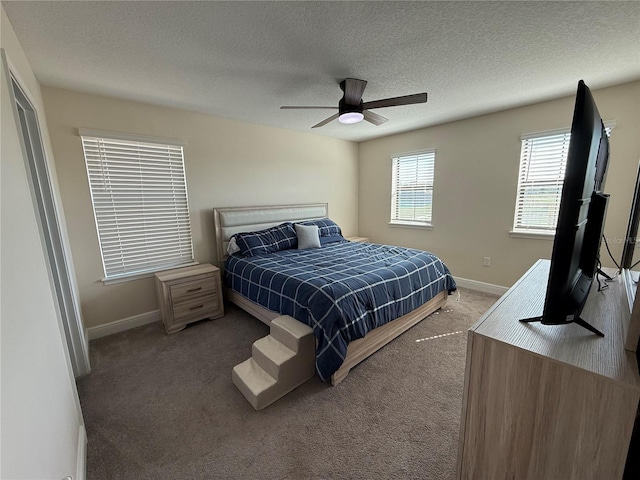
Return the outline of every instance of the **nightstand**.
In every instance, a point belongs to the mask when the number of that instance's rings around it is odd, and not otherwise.
[[[365,237],[362,237],[355,236],[351,237],[347,237],[347,240],[354,242],[369,242],[369,238]]]
[[[220,270],[216,267],[209,264],[199,264],[193,266],[185,267],[159,272],[155,274],[157,296],[163,323],[168,334],[182,330],[188,324],[206,318],[214,319],[224,316],[224,309],[221,284]]]

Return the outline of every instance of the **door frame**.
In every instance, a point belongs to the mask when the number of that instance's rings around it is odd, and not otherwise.
[[[7,73],[6,79],[9,88],[15,120],[19,130],[22,151],[43,246],[55,301],[63,329],[73,373],[76,378],[86,375],[90,372],[90,366],[87,334],[83,325],[70,250],[62,231],[60,203],[56,198],[48,160],[43,143],[38,115],[30,94],[19,80],[10,66],[4,50],[2,49],[2,60]]]

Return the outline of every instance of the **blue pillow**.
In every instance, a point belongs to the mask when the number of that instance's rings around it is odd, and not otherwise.
[[[320,238],[322,243],[322,237],[338,236],[342,237],[341,229],[337,224],[328,218],[313,220],[304,221],[299,223],[303,225],[314,225],[318,226]]]
[[[347,241],[342,235],[328,235],[330,236],[326,236],[320,237],[320,242],[321,246],[331,243]]]
[[[233,235],[237,245],[240,249],[240,253],[244,256],[251,256],[272,253],[283,250],[297,248],[297,237],[292,223],[288,222],[261,231],[253,232],[244,232]]]

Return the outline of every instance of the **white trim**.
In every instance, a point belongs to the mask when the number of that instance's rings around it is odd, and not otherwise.
[[[200,263],[196,261],[191,262],[182,264],[178,264],[154,269],[150,271],[137,273],[133,273],[101,279],[104,285],[109,285],[131,281],[137,280],[145,278],[150,278],[154,277],[155,273],[158,272],[189,266],[197,265]]]
[[[516,238],[536,239],[541,240],[539,239],[546,240],[554,240],[555,236],[555,232],[531,231],[515,231],[513,230],[509,232],[511,237]]]
[[[44,143],[45,139],[41,125],[41,118],[32,93],[20,83],[20,76],[15,73],[8,66],[10,62],[4,49],[0,49],[0,56],[6,71],[6,81],[8,86],[12,109],[20,140],[22,153],[36,216],[44,254],[47,261],[47,269],[52,291],[54,293],[59,327],[64,339],[66,356],[74,377],[78,378],[91,372],[88,345],[84,333],[79,298],[70,248],[64,232],[66,227],[53,164],[53,159],[49,157]],[[24,125],[18,113],[18,104],[24,113]],[[79,398],[75,400],[80,411]]]
[[[118,320],[105,324],[87,328],[87,332],[90,340],[129,330],[141,326],[161,321],[160,310],[156,310]],[[502,295],[507,292],[508,288],[502,286],[458,277],[454,277],[457,285],[461,287],[479,291],[498,295]]]
[[[633,305],[634,305],[637,288],[637,283],[640,279],[640,274],[636,271],[632,271],[627,268],[623,268],[621,272],[626,291],[629,309],[629,312],[633,312]]]
[[[415,222],[414,223],[406,221],[391,221],[387,224],[392,227],[411,228],[421,229],[426,230],[433,230],[433,225],[431,224]]]
[[[560,135],[564,134],[571,133],[571,128],[569,127],[567,128],[562,128],[543,131],[522,134],[520,138],[521,141],[527,140],[543,136],[547,136]],[[604,121],[603,119],[603,124],[606,129],[614,129],[616,126],[616,121],[612,120]]]
[[[104,324],[88,328],[87,330],[90,341],[91,340],[118,333],[132,329],[141,326],[161,321],[161,317],[159,309],[152,311],[129,317]]]
[[[426,148],[428,149],[423,149],[414,151],[398,153],[395,153],[390,155],[390,159],[392,160],[395,158],[405,156],[411,156],[415,155],[436,153],[436,149],[434,148]]]
[[[169,138],[158,137],[138,135],[125,133],[90,129],[83,128],[79,128],[78,131],[79,136],[105,138],[129,141],[134,141],[148,143],[156,143],[177,146],[185,146],[184,142],[180,140]]]
[[[503,295],[508,291],[509,287],[506,287],[488,283],[474,280],[457,277],[454,276],[455,281],[457,286],[474,290],[498,295]]]
[[[567,127],[563,128],[555,129],[530,133],[522,134],[519,140],[523,141],[533,139],[541,137],[560,135],[565,135],[571,132],[571,127]]]
[[[76,474],[75,475],[74,480],[86,480],[86,468],[87,446],[87,442],[86,429],[82,423],[79,427],[78,437],[77,460]]]

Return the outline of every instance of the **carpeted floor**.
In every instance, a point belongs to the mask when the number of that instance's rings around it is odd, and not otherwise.
[[[231,382],[231,368],[250,356],[252,342],[268,333],[268,327],[230,304],[223,319],[198,322],[168,337],[159,323],[91,341],[92,373],[77,383],[88,436],[87,480],[118,479],[152,480],[173,479],[448,479],[454,478],[462,398],[467,330],[499,297],[460,288],[461,298],[451,295],[447,306],[417,325],[352,370],[344,382],[334,388],[314,378],[268,408],[256,413]]]

